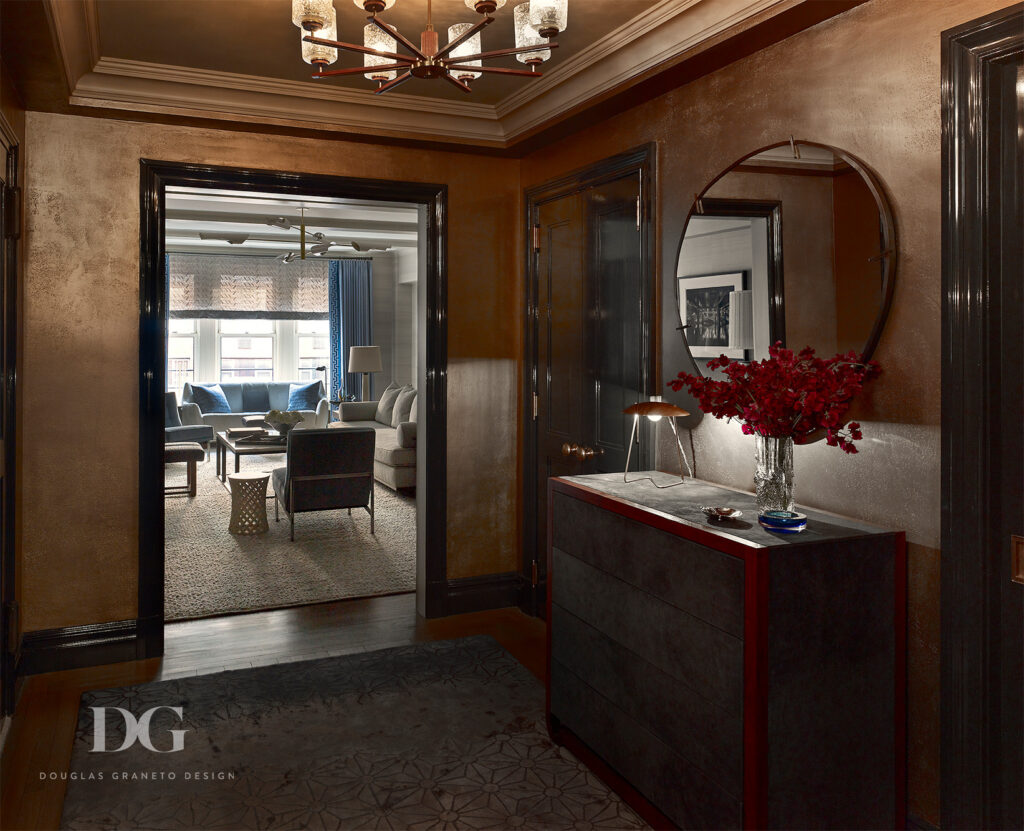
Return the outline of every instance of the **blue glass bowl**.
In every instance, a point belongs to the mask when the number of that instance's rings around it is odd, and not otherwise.
[[[788,511],[767,511],[758,517],[759,523],[768,530],[779,533],[798,533],[806,528],[807,518],[805,514]]]

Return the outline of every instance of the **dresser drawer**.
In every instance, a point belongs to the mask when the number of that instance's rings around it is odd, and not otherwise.
[[[590,625],[580,620],[557,604],[551,606],[552,659],[592,688],[598,689],[605,698],[639,725],[660,737],[681,756],[736,798],[742,797],[742,767],[743,761],[742,716],[726,711],[718,704],[607,637]],[[564,720],[571,721],[573,716],[567,715]]]
[[[742,822],[742,802],[724,790],[670,747],[663,738],[642,726],[566,668],[553,659],[550,682],[552,715],[558,719],[676,824],[683,829],[740,829]]]
[[[743,667],[743,647],[742,640],[564,552],[554,548],[552,552],[552,602],[602,632],[609,638],[660,669],[672,678],[720,705],[728,713],[739,715],[742,711]],[[560,634],[553,628],[553,644],[557,644]]]
[[[622,580],[730,634],[743,637],[743,593],[744,565],[742,560],[657,529],[581,500],[555,492],[551,517],[554,547]]]

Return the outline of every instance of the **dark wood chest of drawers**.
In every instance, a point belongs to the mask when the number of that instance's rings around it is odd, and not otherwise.
[[[623,484],[621,473],[550,480],[549,492],[549,724],[553,737],[592,757],[648,816],[684,828],[880,828],[905,827],[906,565],[903,535],[811,510],[806,532],[781,538],[759,527],[752,496],[698,481],[659,491],[650,483]],[[715,524],[698,511],[702,504],[731,505],[744,511],[741,520]]]

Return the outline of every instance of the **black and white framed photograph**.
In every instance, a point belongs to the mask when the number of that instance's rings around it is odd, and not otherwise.
[[[739,360],[749,359],[748,350],[742,347],[730,348],[730,294],[748,289],[748,271],[737,271],[710,275],[681,276],[679,282],[680,314],[686,325],[685,334],[692,355],[696,358],[713,358],[723,354],[732,359]]]

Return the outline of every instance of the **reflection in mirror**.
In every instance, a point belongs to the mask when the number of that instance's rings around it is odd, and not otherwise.
[[[705,375],[707,360],[722,354],[734,359],[759,360],[767,356],[768,347],[777,340],[795,351],[810,345],[823,357],[852,350],[870,354],[876,344],[891,296],[894,241],[891,216],[878,187],[862,165],[839,150],[806,143],[786,144],[749,156],[712,183],[697,200],[684,232],[676,270],[679,308],[691,354]]]

